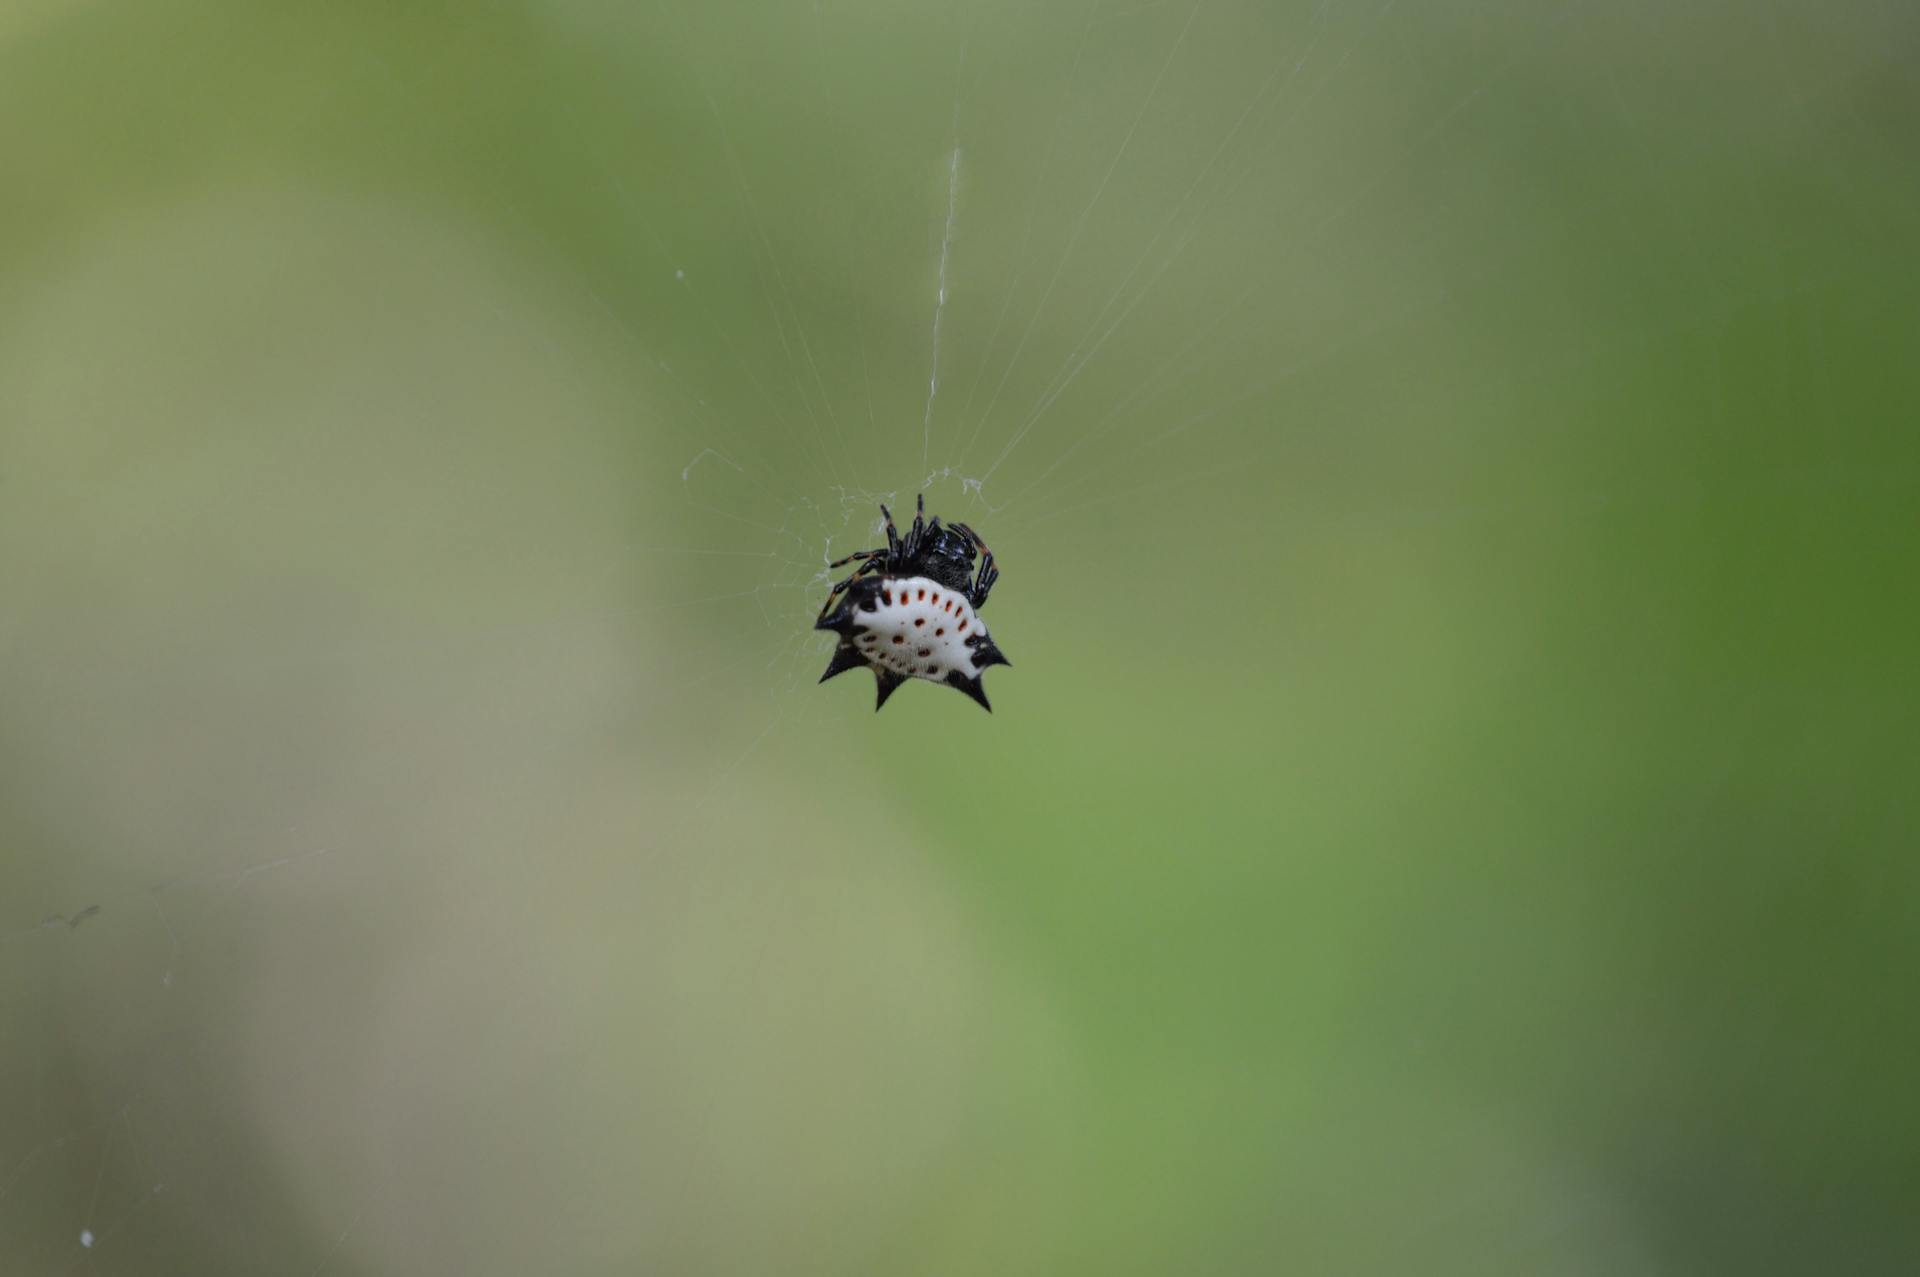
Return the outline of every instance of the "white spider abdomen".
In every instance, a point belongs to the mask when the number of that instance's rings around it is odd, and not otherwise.
[[[962,593],[924,577],[883,579],[873,596],[874,610],[859,609],[854,620],[863,630],[854,640],[862,654],[877,668],[942,683],[955,670],[970,680],[981,672],[974,660],[977,642],[985,639],[987,629]]]

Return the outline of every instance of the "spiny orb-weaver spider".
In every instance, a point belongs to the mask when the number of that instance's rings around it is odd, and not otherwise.
[[[962,522],[943,527],[939,516],[925,520],[923,495],[917,500],[916,518],[904,538],[897,532],[891,512],[882,504],[888,546],[847,555],[829,565],[830,570],[858,561],[856,571],[832,587],[814,626],[841,636],[821,683],[860,665],[873,669],[878,683],[876,710],[883,707],[896,688],[912,676],[953,686],[991,711],[980,677],[987,667],[1010,664],[992,640],[978,614],[999,574],[992,553],[978,534]]]

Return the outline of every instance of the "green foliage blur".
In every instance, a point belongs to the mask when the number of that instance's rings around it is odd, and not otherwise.
[[[1920,16],[1895,3],[1337,5],[1246,0],[384,3],[13,0],[0,31],[0,1271],[234,1274],[1894,1274],[1920,1271],[1915,565],[1920,559],[1920,92],[1911,69]],[[880,500],[910,511],[915,493],[991,541],[1005,574],[986,614],[1014,666],[991,674],[992,716],[936,686],[909,685],[876,717],[863,674],[817,686],[827,560],[876,542]]]

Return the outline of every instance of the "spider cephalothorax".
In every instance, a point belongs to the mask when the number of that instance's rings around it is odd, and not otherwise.
[[[921,497],[914,522],[904,538],[897,531],[891,514],[883,504],[888,545],[884,548],[857,552],[828,565],[834,569],[856,561],[861,566],[831,589],[814,628],[836,632],[840,639],[821,682],[860,665],[873,669],[878,683],[877,710],[909,676],[954,686],[990,710],[980,677],[987,667],[1010,664],[991,639],[978,614],[999,574],[992,554],[978,534],[965,524],[943,526],[938,516],[927,522]]]

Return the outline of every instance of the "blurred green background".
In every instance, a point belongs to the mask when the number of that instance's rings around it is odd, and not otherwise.
[[[1321,1274],[1909,1273],[1920,1270],[1914,573],[1920,469],[1920,16],[1899,3],[1333,5],[1243,0],[385,3],[14,0],[0,19],[0,1270],[10,1273]],[[880,500],[980,529],[1005,569],[987,617],[1015,665],[988,680],[997,712],[915,683],[876,718],[864,674],[817,687],[827,560],[876,541]]]

